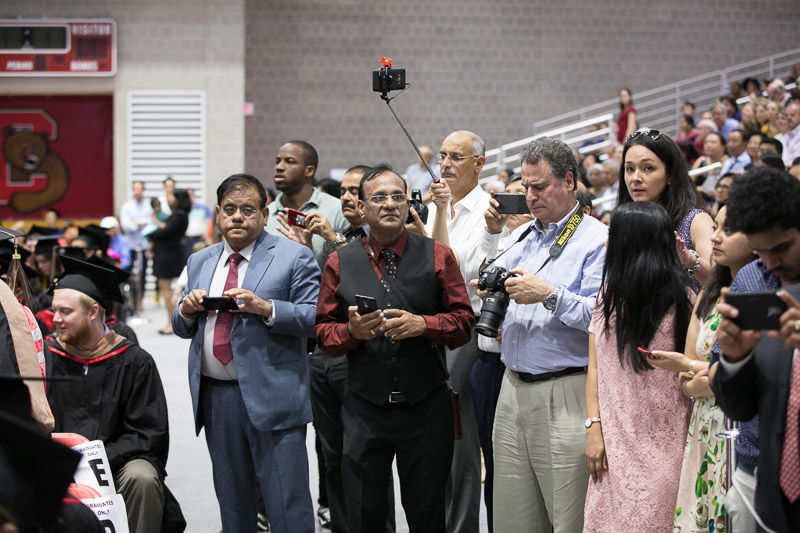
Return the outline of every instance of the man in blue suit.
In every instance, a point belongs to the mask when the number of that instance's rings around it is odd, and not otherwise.
[[[272,532],[314,532],[313,508],[309,490],[308,461],[305,445],[306,424],[312,420],[305,338],[314,334],[314,317],[321,274],[309,248],[264,232],[267,216],[265,187],[250,174],[234,174],[218,187],[215,214],[224,241],[192,255],[188,261],[188,282],[181,303],[172,316],[173,329],[178,336],[192,339],[189,355],[189,379],[197,431],[204,427],[213,467],[214,482],[225,533],[256,532],[256,482],[261,487]],[[237,303],[236,310],[213,311],[207,298],[223,296]]]

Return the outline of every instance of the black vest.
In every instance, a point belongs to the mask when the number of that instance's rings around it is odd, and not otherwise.
[[[348,316],[347,307],[356,305],[354,298],[355,294],[375,297],[380,309],[398,308],[419,315],[432,315],[445,311],[441,304],[441,289],[436,274],[434,262],[434,241],[410,232],[402,257],[398,260],[396,278],[389,281],[394,290],[387,293],[377,276],[361,239],[337,251],[340,265],[340,282],[336,295],[342,307],[343,316]],[[348,354],[349,367],[348,380],[349,390],[378,405],[386,404],[390,391],[398,391],[404,394],[410,403],[416,403],[437,388],[443,386],[445,378],[436,350],[425,337],[411,338],[392,342],[380,334],[376,339],[361,342],[358,348]],[[394,293],[400,290],[414,309],[405,309]]]

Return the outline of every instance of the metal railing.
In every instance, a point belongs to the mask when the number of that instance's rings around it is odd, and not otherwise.
[[[693,77],[660,87],[636,93],[634,97],[638,124],[665,132],[673,136],[678,132],[678,122],[684,102],[689,101],[695,104],[697,117],[712,107],[718,97],[729,92],[729,84],[750,77],[760,79],[786,76],[794,63],[800,62],[800,48],[791,50]],[[481,175],[482,184],[495,179],[498,169],[510,167],[519,170],[519,151],[524,144],[541,137],[557,137],[572,147],[584,153],[600,150],[614,143],[613,123],[619,110],[618,98],[614,98],[534,123],[531,137],[511,142],[486,152],[487,161]],[[600,141],[595,144],[584,144],[588,141]],[[599,128],[593,132],[588,130],[593,126]]]

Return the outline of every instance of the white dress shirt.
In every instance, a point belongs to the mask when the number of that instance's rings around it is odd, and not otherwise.
[[[448,207],[446,224],[451,248],[457,253],[461,273],[465,281],[466,289],[476,317],[480,312],[482,302],[477,295],[477,289],[469,286],[469,281],[477,278],[481,262],[486,256],[486,252],[482,253],[479,244],[485,231],[485,224],[484,213],[488,209],[491,196],[477,184],[468,194],[453,206],[454,217]],[[436,207],[432,202],[429,206],[429,213],[426,231],[431,235],[436,212]]]
[[[203,337],[202,364],[202,375],[220,380],[237,380],[237,375],[234,362],[235,356],[227,365],[223,365],[213,354],[214,329],[218,313],[209,313],[205,325]],[[210,286],[207,290],[208,297],[218,297],[222,296],[227,278],[230,264],[229,259],[234,252],[227,242],[223,241],[223,250],[217,263]],[[255,241],[238,252],[244,257],[238,266],[238,276],[237,287],[241,287],[245,277],[251,257],[255,247]],[[184,323],[189,327],[196,321],[198,317],[187,317],[181,313]],[[273,305],[271,317],[265,322],[269,326],[273,326],[275,319],[275,310]]]

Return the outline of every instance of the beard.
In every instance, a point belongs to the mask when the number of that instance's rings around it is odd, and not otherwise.
[[[62,332],[58,333],[58,339],[63,342],[75,346],[85,346],[91,338],[91,326],[88,319],[83,319],[80,325],[78,325],[73,333]]]

